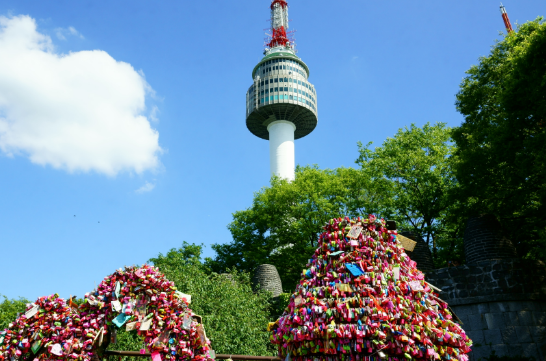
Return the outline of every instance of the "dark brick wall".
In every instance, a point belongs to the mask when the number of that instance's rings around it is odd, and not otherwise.
[[[439,295],[451,305],[496,301],[523,300],[541,300],[546,301],[546,266],[543,262],[518,259],[506,259],[504,260],[493,260],[483,261],[473,264],[435,270],[426,274],[426,280],[444,291]]]
[[[493,215],[488,214],[469,218],[467,224],[464,237],[464,244],[466,263],[471,264],[486,260],[499,259],[508,259],[517,257],[517,252],[511,241],[506,238],[503,234],[501,225]]]

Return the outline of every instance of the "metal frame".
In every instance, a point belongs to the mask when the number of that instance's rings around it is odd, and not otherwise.
[[[246,360],[253,361],[281,361],[280,357],[263,356],[241,355],[216,354],[215,359],[228,360],[228,359],[240,361]],[[140,352],[136,351],[124,351],[108,350],[103,353],[107,356],[118,356],[141,357],[151,357],[151,353],[145,353],[141,354]]]

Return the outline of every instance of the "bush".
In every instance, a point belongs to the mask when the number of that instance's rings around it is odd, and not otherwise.
[[[171,250],[165,255],[160,254],[157,258],[149,260],[165,274],[168,279],[174,282],[179,291],[192,295],[192,301],[190,307],[194,312],[202,316],[206,332],[216,353],[226,354],[259,355],[274,355],[275,349],[269,344],[269,335],[267,331],[267,325],[271,318],[272,307],[270,293],[261,292],[253,293],[251,285],[250,274],[229,269],[227,274],[210,273],[208,269],[200,262],[201,246],[184,243],[181,248]]]
[[[18,313],[23,313],[26,308],[26,304],[30,302],[22,297],[17,300],[13,299],[9,300],[6,296],[0,295],[4,300],[0,304],[0,330],[3,330],[8,327],[9,323],[13,322],[16,318]]]

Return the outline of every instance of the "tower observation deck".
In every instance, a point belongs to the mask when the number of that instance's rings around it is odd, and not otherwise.
[[[317,98],[315,87],[308,81],[309,75],[309,68],[296,54],[294,42],[290,40],[287,34],[288,24],[288,6],[285,0],[273,0],[271,4],[271,37],[264,52],[264,56],[254,68],[252,72],[253,83],[249,88],[246,95],[246,124],[251,133],[260,138],[269,140],[270,146],[270,166],[272,174],[290,180],[294,179],[295,164],[294,147],[294,140],[304,137],[313,131],[318,122],[317,111]]]

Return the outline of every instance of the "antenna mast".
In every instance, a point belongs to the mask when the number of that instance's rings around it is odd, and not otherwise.
[[[290,40],[287,33],[288,25],[288,6],[287,1],[283,0],[273,0],[270,7],[271,11],[271,40],[267,45],[270,49],[279,46],[285,46],[290,45]]]
[[[514,32],[513,31],[513,30],[505,8],[501,2],[500,9],[504,23],[508,33]]]

